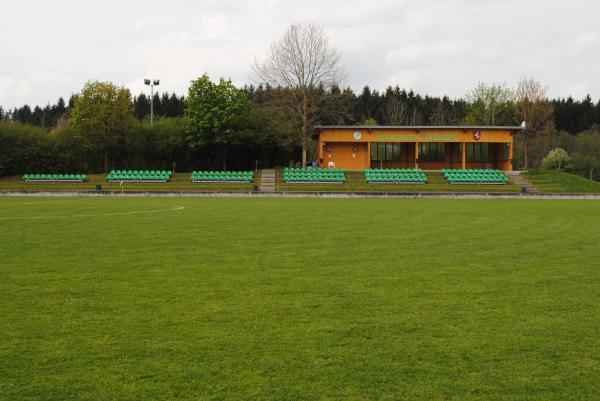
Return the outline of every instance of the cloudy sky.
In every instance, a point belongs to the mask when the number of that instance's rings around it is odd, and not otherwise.
[[[523,77],[533,77],[549,86],[551,96],[572,96],[581,98],[589,92],[596,102],[600,96],[598,73],[600,64],[600,0],[456,0],[368,0],[293,0],[169,0],[38,1],[20,0],[3,5],[0,27],[0,103],[5,109],[26,103],[42,105],[78,91],[87,80],[94,79],[125,84],[135,95],[144,89],[143,78],[161,78],[160,90],[185,94],[189,81],[206,72],[213,78],[228,77],[240,85],[250,82],[250,65],[256,56],[264,55],[272,41],[278,39],[291,23],[313,21],[323,25],[329,33],[331,43],[340,50],[347,77],[345,84],[358,89],[366,85],[379,89],[398,84],[424,94],[462,96],[479,81],[514,83]]]

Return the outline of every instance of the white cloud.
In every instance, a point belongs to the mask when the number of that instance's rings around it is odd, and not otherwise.
[[[359,89],[366,85],[379,89],[398,84],[424,94],[462,96],[479,81],[516,83],[522,76],[531,76],[550,86],[551,96],[584,96],[589,91],[596,100],[600,95],[600,81],[591,77],[600,61],[600,39],[596,18],[600,13],[600,2],[572,0],[567,9],[561,0],[547,0],[542,8],[537,0],[456,0],[451,2],[439,0],[406,1],[396,0],[306,0],[301,2],[289,0],[174,0],[170,2],[147,0],[89,2],[65,0],[49,3],[39,0],[23,0],[4,8],[0,34],[4,38],[0,58],[0,104],[5,108],[24,104],[45,104],[77,91],[89,79],[109,80],[127,85],[135,95],[145,88],[142,80],[146,77],[162,79],[159,90],[186,94],[189,81],[206,72],[215,80],[220,76],[229,77],[239,86],[249,82],[250,65],[255,56],[262,56],[291,23],[313,21],[325,26],[333,44],[340,49],[347,76],[345,83]]]

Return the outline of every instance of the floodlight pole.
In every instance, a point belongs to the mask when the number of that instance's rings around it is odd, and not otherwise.
[[[150,113],[151,111],[150,118],[150,122],[151,128],[153,125],[153,89],[155,85],[159,85],[160,84],[160,80],[154,79],[153,80],[149,79],[144,79],[144,81],[145,85],[150,86],[151,90],[151,108]]]
[[[150,122],[151,128],[153,125],[153,89],[154,85],[151,84],[150,86],[151,88],[151,107]]]

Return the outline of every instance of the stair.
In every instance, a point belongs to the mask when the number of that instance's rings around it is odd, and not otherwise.
[[[275,170],[270,169],[272,170],[262,170],[261,174],[261,178],[260,191],[263,192],[275,192],[275,178],[276,180]]]
[[[540,191],[527,180],[522,176],[520,171],[508,171],[510,172],[505,172],[506,174],[514,184],[521,186],[521,191],[527,193],[536,194]]]

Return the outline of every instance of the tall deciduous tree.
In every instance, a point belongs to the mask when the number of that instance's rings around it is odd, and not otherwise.
[[[475,88],[468,93],[466,97],[469,104],[469,110],[465,119],[465,123],[470,124],[493,125],[508,125],[512,122],[514,111],[514,93],[512,89],[504,84],[492,84],[490,85],[480,82]]]
[[[108,82],[91,81],[85,84],[83,89],[76,98],[71,116],[72,125],[84,139],[85,146],[93,152],[99,155],[103,155],[104,161],[104,172],[108,171],[111,152],[120,144],[124,142],[125,137],[131,132],[134,121],[133,107],[130,93],[127,89]]]
[[[313,23],[307,24],[294,24],[290,26],[281,40],[272,44],[270,51],[264,60],[256,59],[253,68],[256,80],[261,83],[295,89],[289,93],[294,95],[292,100],[301,122],[300,140],[302,147],[302,163],[306,166],[307,149],[310,138],[310,114],[315,102],[316,92],[319,87],[327,89],[339,84],[342,73],[340,65],[340,54],[336,49],[330,46],[328,36],[322,27]]]
[[[188,91],[187,107],[185,111],[185,120],[186,138],[191,148],[196,149],[204,145],[220,147],[224,169],[226,169],[227,155],[228,148],[232,145],[241,144],[245,138],[253,135],[251,124],[252,117],[250,104],[245,93],[233,85],[231,81],[220,78],[218,84],[213,83],[206,74],[192,82]]]
[[[525,129],[521,131],[523,136],[523,167],[525,170],[529,168],[528,151],[529,141],[539,133],[553,124],[552,120],[553,106],[547,98],[547,87],[532,79],[522,79],[518,84],[515,92],[516,98],[516,113],[518,118],[526,124]]]

